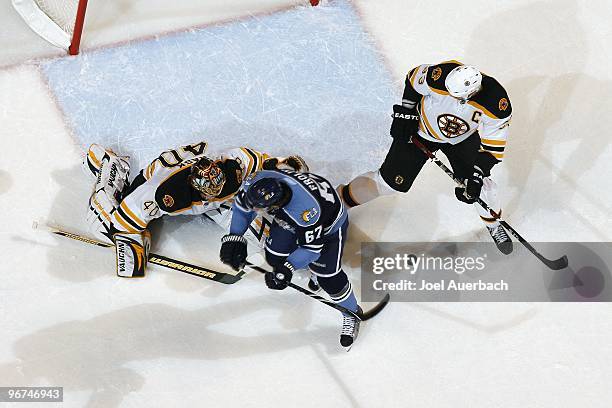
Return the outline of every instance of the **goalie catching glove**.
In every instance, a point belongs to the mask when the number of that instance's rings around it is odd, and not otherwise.
[[[111,151],[94,144],[90,148],[86,157],[87,168],[96,179],[92,195],[90,197],[88,211],[86,219],[89,229],[96,237],[106,242],[113,243],[113,233],[118,231],[113,226],[112,215],[118,206],[121,199],[122,191],[127,187],[130,167],[126,157],[118,156]]]

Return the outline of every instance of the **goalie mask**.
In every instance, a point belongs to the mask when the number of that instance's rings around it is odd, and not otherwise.
[[[191,175],[189,177],[189,181],[192,187],[197,191],[205,198],[209,199],[216,198],[221,192],[226,180],[225,176],[222,170],[218,165],[218,162],[212,160],[206,157],[203,157],[195,164],[192,167]]]

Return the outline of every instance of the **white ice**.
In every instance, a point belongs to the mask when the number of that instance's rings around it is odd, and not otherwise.
[[[34,58],[59,54],[24,28],[6,1],[1,9],[0,104],[0,246],[3,259],[0,268],[0,386],[52,385],[65,387],[65,407],[265,406],[378,407],[609,407],[611,403],[612,309],[609,304],[502,303],[498,304],[392,304],[376,319],[364,326],[356,347],[348,354],[338,350],[338,315],[300,295],[290,292],[270,293],[256,275],[229,287],[153,267],[144,280],[120,280],[114,276],[113,253],[31,230],[32,220],[51,217],[53,222],[83,231],[82,208],[90,183],[78,167],[83,146],[73,136]],[[454,58],[475,64],[507,85],[515,111],[506,159],[497,175],[508,220],[532,241],[609,241],[612,237],[609,125],[612,102],[612,64],[608,50],[612,48],[612,6],[604,0],[439,1],[356,0],[354,4],[394,75],[399,92],[406,71],[417,64]],[[426,167],[409,195],[383,199],[354,210],[346,265],[358,285],[356,248],[361,240],[487,240],[473,210],[456,202],[446,176],[433,166]],[[92,2],[83,47],[87,50],[214,22],[296,6],[297,1],[182,1],[168,2]],[[172,256],[205,263],[215,258],[221,230],[176,219],[162,222],[157,246]]]

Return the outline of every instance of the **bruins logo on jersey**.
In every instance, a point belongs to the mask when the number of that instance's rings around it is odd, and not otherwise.
[[[440,67],[436,67],[432,72],[431,76],[433,80],[434,81],[438,81],[442,75],[442,70]]]
[[[450,114],[439,115],[437,122],[439,128],[446,138],[453,138],[458,137],[464,134],[469,131],[470,127],[466,121],[454,115]]]
[[[509,106],[509,102],[508,102],[507,98],[503,97],[505,98],[500,99],[499,103],[499,107],[498,105],[500,111],[505,111],[507,110]]]
[[[174,204],[175,202],[173,197],[167,194],[162,198],[163,202],[166,207],[171,208]]]

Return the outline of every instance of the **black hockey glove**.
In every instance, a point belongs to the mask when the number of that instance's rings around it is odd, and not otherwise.
[[[415,135],[418,130],[420,117],[417,109],[410,109],[402,105],[393,105],[393,119],[390,131],[391,137],[409,140],[411,136]]]
[[[472,176],[464,180],[465,187],[455,187],[455,194],[458,200],[469,204],[473,204],[480,195],[482,189],[483,183],[483,172],[479,167],[475,166],[473,170]]]
[[[309,168],[303,158],[297,155],[294,155],[280,160],[277,158],[269,158],[265,160],[262,166],[264,170],[288,169],[300,172],[308,172]]]
[[[274,268],[273,272],[267,272],[265,275],[265,282],[268,288],[275,290],[282,290],[286,288],[291,280],[295,268],[293,266],[290,262],[285,262],[285,263]]]
[[[279,162],[278,158],[267,158],[263,163],[262,168],[265,170],[273,170],[277,169],[277,166]]]
[[[287,157],[284,161],[284,165],[285,164],[290,167],[295,171],[302,172],[308,172],[309,168],[305,161],[302,157],[297,155]]]
[[[228,234],[223,236],[221,241],[222,243],[220,251],[220,258],[223,263],[230,266],[237,271],[241,270],[245,266],[247,255],[247,244],[246,240],[243,236],[234,234]]]

